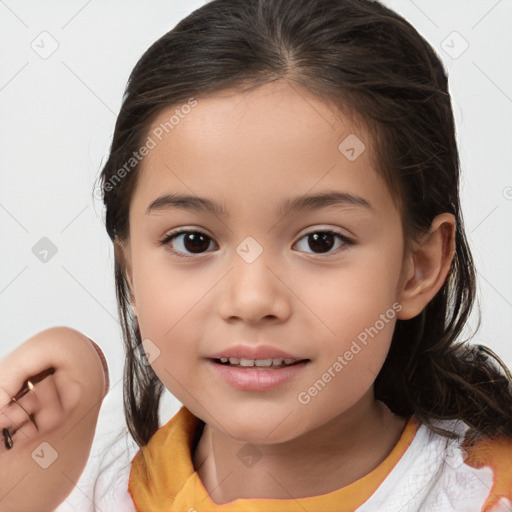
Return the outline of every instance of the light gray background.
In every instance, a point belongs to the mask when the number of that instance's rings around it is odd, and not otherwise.
[[[121,402],[123,353],[114,292],[112,247],[104,228],[101,202],[93,196],[93,183],[106,157],[126,81],[133,66],[148,46],[204,2],[158,0],[153,2],[81,0],[56,1],[0,0],[0,250],[0,358],[38,331],[56,325],[66,325],[84,332],[103,348],[110,368],[111,388],[101,412],[96,443],[100,443],[106,433],[121,428],[124,421]],[[490,346],[512,368],[512,272],[511,268],[512,176],[510,169],[512,139],[512,73],[510,56],[512,48],[512,2],[508,0],[387,0],[383,2],[406,17],[437,50],[449,73],[463,170],[462,195],[466,226],[477,267],[482,323],[473,341]],[[55,245],[57,253],[42,263],[32,251],[44,236]],[[162,409],[164,422],[180,406],[168,393]],[[468,334],[477,323],[474,315]]]

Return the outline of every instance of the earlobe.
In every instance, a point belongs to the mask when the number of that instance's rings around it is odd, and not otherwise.
[[[129,248],[127,243],[124,243],[118,240],[115,240],[114,245],[114,253],[115,261],[121,266],[123,275],[127,281],[129,287],[130,297],[130,302],[135,315],[136,317],[137,315],[135,300],[133,281],[133,273],[132,269],[131,260],[129,256]]]
[[[415,243],[404,267],[404,275],[398,299],[403,308],[396,318],[403,319],[409,319],[414,317],[422,311],[443,285],[450,269],[454,254],[455,240],[455,219],[453,215],[448,213],[439,214],[433,221],[429,232],[422,236],[420,240]]]

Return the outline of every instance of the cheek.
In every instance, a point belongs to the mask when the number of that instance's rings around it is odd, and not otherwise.
[[[305,303],[321,322],[321,331],[328,338],[343,340],[354,339],[361,333],[375,325],[389,337],[393,333],[389,321],[395,319],[398,306],[393,307],[397,297],[397,285],[401,269],[399,256],[394,254],[385,254],[381,251],[368,251],[357,252],[357,258],[344,268],[336,270],[328,269],[322,273],[318,273],[312,278],[301,281],[302,285],[297,294],[304,298]],[[385,315],[383,326],[381,319],[382,315]]]
[[[367,309],[363,310],[349,301],[338,311],[333,311],[332,317],[327,319],[336,335],[326,336],[316,341],[318,346],[316,363],[303,385],[298,391],[297,398],[301,410],[300,417],[305,422],[300,426],[305,430],[315,428],[330,420],[341,412],[349,409],[357,404],[365,394],[370,392],[375,380],[383,365],[389,350],[396,321],[396,315],[401,306],[397,303],[366,300]]]
[[[195,315],[194,305],[199,301],[195,294],[182,294],[176,298],[176,293],[172,293],[172,288],[157,280],[152,281],[148,280],[147,284],[148,294],[141,293],[141,297],[144,302],[138,317],[139,326],[144,345],[150,340],[148,358],[153,370],[165,387],[169,391],[179,400],[184,403],[196,394],[193,377],[197,358],[197,344],[193,338],[199,333],[194,330],[194,325],[198,325],[199,320]]]
[[[187,321],[186,317],[189,313],[199,302],[208,289],[206,277],[178,265],[171,263],[163,248],[157,248],[134,254],[133,261],[133,272],[135,299],[141,334],[145,333],[149,338],[152,333],[158,338],[170,335],[180,321]]]
[[[311,331],[314,321],[318,335],[314,349],[320,364],[310,378],[312,383],[319,379],[327,372],[325,379],[329,381],[327,394],[322,391],[319,403],[323,401],[328,405],[329,400],[335,398],[341,388],[346,407],[358,399],[361,392],[371,385],[379,372],[389,350],[397,315],[402,306],[396,301],[396,287],[401,270],[400,247],[389,247],[388,252],[372,250],[358,252],[358,258],[345,268],[335,271],[331,270],[319,279],[311,281],[316,283],[314,288],[309,293],[306,285],[302,290],[304,301],[316,315],[309,327]]]
[[[133,275],[137,316],[140,332],[149,361],[155,373],[167,389],[181,401],[187,400],[187,394],[195,394],[193,377],[198,358],[198,341],[201,337],[205,320],[203,307],[208,294],[215,282],[211,276],[204,275],[198,270],[193,272],[171,266],[164,255],[153,254],[149,252],[133,257]],[[184,389],[184,384],[187,388],[186,395]]]

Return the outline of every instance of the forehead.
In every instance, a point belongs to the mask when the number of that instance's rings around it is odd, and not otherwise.
[[[339,136],[357,131],[368,147],[371,142],[361,126],[355,126],[354,121],[328,100],[318,97],[302,86],[281,79],[261,86],[247,93],[230,89],[197,98],[163,109],[150,125],[149,132],[158,142],[181,143],[190,145],[194,143],[207,150],[207,143],[215,145],[220,139],[224,144],[215,146],[218,154],[225,146],[228,152],[233,148],[231,142],[238,144],[243,143],[244,149],[254,148],[259,143],[264,143],[263,149],[271,150],[275,148],[292,150],[286,153],[286,157],[293,158],[294,154],[300,154],[305,142],[309,146],[322,144],[336,150]]]
[[[374,170],[372,142],[360,123],[356,123],[327,101],[319,98],[303,87],[283,81],[269,83],[247,93],[229,89],[164,109],[153,121],[147,132],[153,147],[141,162],[136,195],[147,200],[165,188],[172,192],[205,195],[242,202],[255,200],[257,194],[268,202],[283,195],[292,196],[310,191],[315,188],[341,187],[346,192],[360,195],[361,189],[386,190],[383,181]]]

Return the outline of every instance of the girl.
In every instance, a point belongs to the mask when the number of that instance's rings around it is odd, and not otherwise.
[[[394,12],[371,0],[214,0],[188,16],[145,53],[131,74],[115,130],[110,154],[101,174],[108,233],[114,244],[116,289],[126,348],[124,402],[127,425],[139,449],[111,509],[146,511],[469,511],[512,510],[512,395],[510,372],[486,349],[457,341],[475,301],[475,271],[464,231],[458,191],[459,165],[447,78],[438,57],[416,30]],[[6,510],[31,510],[20,484],[30,453],[41,444],[43,429],[18,436],[6,419],[3,457],[18,480],[1,489]],[[58,390],[65,388],[66,380],[57,381],[60,367],[73,367],[74,357],[51,363],[56,370],[42,381],[26,383],[12,407],[25,405],[35,425],[44,408],[34,411],[27,402],[44,382],[54,379]],[[81,424],[85,434],[78,446],[89,448],[97,409],[82,423],[70,411],[83,407],[83,399],[71,398],[64,404],[60,428]],[[65,450],[59,471],[47,468],[45,490],[60,478],[60,502],[66,465],[84,466],[84,450]],[[166,425],[159,426],[158,405],[165,387],[184,405]],[[81,334],[60,332],[90,368],[100,369],[99,360],[86,351]],[[84,386],[101,379],[84,369],[76,378],[93,404],[100,403],[105,387]],[[55,507],[55,492],[39,490],[38,510]],[[3,386],[12,397],[22,380],[12,377]],[[22,362],[20,354],[9,360],[11,367]],[[97,501],[98,511],[110,506]]]

